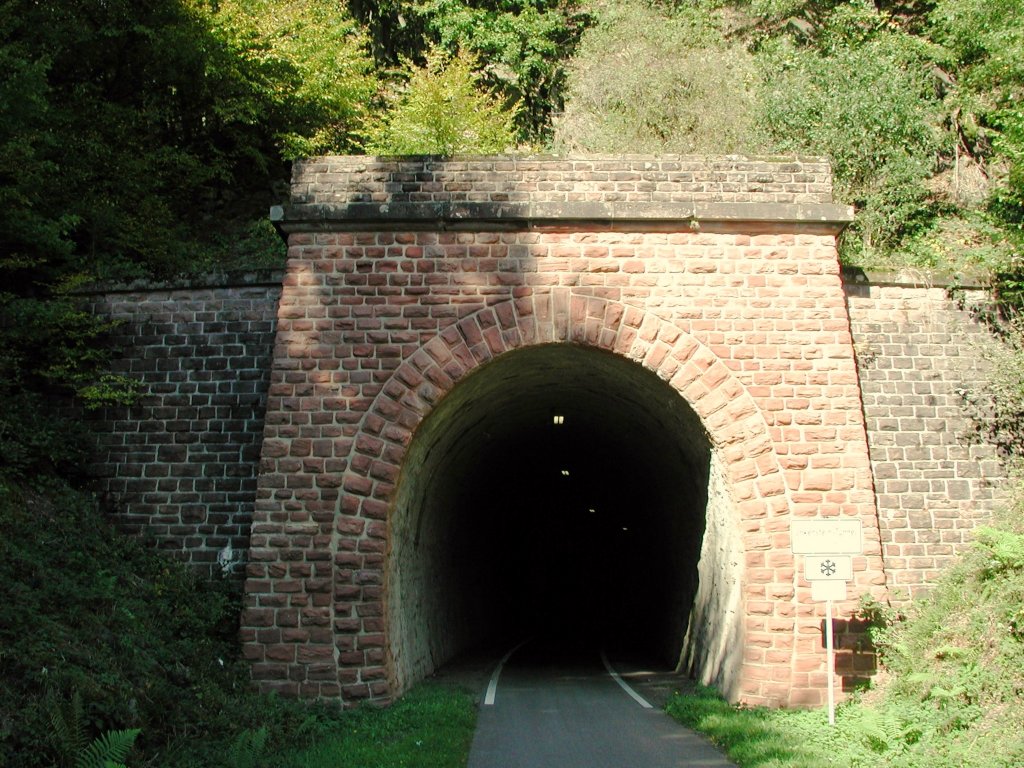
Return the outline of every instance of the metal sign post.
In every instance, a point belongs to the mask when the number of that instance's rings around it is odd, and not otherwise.
[[[845,581],[840,581],[835,578],[835,573],[842,573],[842,556],[833,556],[824,560],[824,562],[813,571],[820,577],[811,581],[812,599],[826,602],[825,635],[826,663],[828,684],[828,723],[834,726],[835,718],[835,659],[833,617],[833,601],[838,600],[845,600],[847,596],[847,586]],[[840,565],[838,569],[830,574],[823,566],[839,560]],[[812,579],[810,568],[807,569],[807,579]],[[814,558],[808,557],[808,562]]]
[[[846,600],[846,583],[853,580],[852,555],[861,554],[863,548],[861,524],[859,520],[826,518],[818,519],[795,520],[791,526],[793,554],[804,554],[804,576],[811,586],[812,600],[826,602],[825,638],[827,679],[828,721],[830,726],[835,725],[835,664],[833,622],[833,600]]]
[[[835,705],[834,682],[835,660],[834,656],[833,633],[832,618],[833,614],[832,599],[826,600],[826,643],[827,663],[828,685],[828,722],[830,726],[835,724]]]

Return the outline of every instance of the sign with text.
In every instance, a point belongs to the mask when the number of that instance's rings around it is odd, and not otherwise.
[[[852,557],[847,555],[808,555],[804,557],[805,569],[805,577],[807,581],[853,581]]]
[[[854,519],[817,518],[793,520],[791,528],[791,540],[793,554],[816,555],[853,555],[862,553],[862,530],[860,520]]]

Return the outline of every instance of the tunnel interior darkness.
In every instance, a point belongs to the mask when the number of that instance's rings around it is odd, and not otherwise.
[[[673,388],[642,366],[611,353],[571,344],[546,344],[506,353],[461,380],[418,427],[404,461],[390,519],[386,591],[390,659],[398,687],[403,689],[463,651],[487,642],[511,646],[525,637],[556,634],[589,640],[676,667],[687,643],[709,642],[690,626],[695,604],[709,606],[716,598],[698,595],[701,579],[718,580],[708,572],[705,536],[713,462],[709,439],[697,415]],[[709,656],[707,649],[687,654]]]

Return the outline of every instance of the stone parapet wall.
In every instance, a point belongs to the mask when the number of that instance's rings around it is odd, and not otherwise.
[[[384,158],[350,156],[317,158],[294,163],[291,198],[291,205],[370,203],[561,203],[565,202],[684,203],[740,203],[832,204],[832,177],[828,162],[823,158],[790,157],[778,159],[685,156],[491,157],[440,158],[434,157]]]
[[[885,277],[872,280],[850,273],[845,282],[858,365],[879,514],[879,522],[891,599],[898,604],[926,592],[940,571],[952,563],[968,541],[974,528],[988,519],[1006,497],[1006,472],[993,446],[980,442],[965,411],[964,392],[975,392],[985,383],[987,366],[982,349],[993,342],[990,333],[942,287]],[[984,290],[966,291],[968,303],[984,299]]]
[[[176,557],[208,571],[219,568],[218,557],[230,545],[232,562],[223,569],[240,573],[246,561],[262,434],[281,276],[280,272],[166,286],[139,284],[120,290],[107,288],[85,298],[95,313],[117,322],[111,341],[120,351],[112,369],[141,382],[141,399],[132,407],[107,409],[87,416],[97,439],[96,461],[88,468],[116,525],[127,531],[142,534]]]

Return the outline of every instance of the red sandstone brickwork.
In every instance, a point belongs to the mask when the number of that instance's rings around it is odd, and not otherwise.
[[[141,386],[142,398],[131,408],[111,408],[88,416],[97,440],[95,460],[88,469],[117,525],[127,531],[146,535],[161,549],[204,570],[221,570],[217,555],[230,544],[234,560],[224,569],[240,575],[246,559],[269,376],[269,362],[276,326],[277,301],[280,291],[280,273],[245,276],[233,285],[221,278],[214,285],[184,284],[176,287],[138,286],[122,290],[109,289],[88,299],[93,311],[118,323],[111,340],[121,352],[112,369],[135,379]]]
[[[699,414],[726,466],[730,489],[744,522],[746,638],[740,697],[751,704],[820,704],[825,686],[819,604],[813,603],[789,544],[789,523],[796,516],[843,515],[863,521],[866,553],[855,559],[856,583],[850,594],[885,595],[875,503],[849,323],[836,257],[833,225],[744,222],[706,226],[659,221],[656,232],[610,226],[464,228],[460,231],[402,230],[331,231],[330,223],[295,224],[282,298],[249,568],[242,640],[261,687],[304,696],[382,699],[392,695],[386,654],[383,579],[389,503],[405,451],[420,420],[468,371],[506,351],[537,343],[569,341],[614,351],[647,367],[671,383]],[[365,160],[331,159],[306,165],[295,183],[300,197],[306,183],[318,200],[376,193],[437,194],[437,178],[408,169],[410,189],[372,178],[379,165]],[[345,164],[365,164],[366,176],[329,176]],[[586,184],[592,165],[581,177],[529,183]],[[640,160],[625,171],[644,181]]]
[[[669,227],[661,219],[655,232],[598,222],[515,232],[490,222],[489,231],[425,232],[437,222],[417,222],[418,231],[330,233],[353,222],[314,223],[294,236],[287,299],[288,344],[278,344],[276,389],[264,458],[255,565],[250,571],[245,649],[263,686],[310,696],[388,696],[382,574],[388,498],[410,434],[422,416],[467,372],[491,356],[532,343],[568,340],[609,349],[637,361],[673,382],[704,419],[719,450],[728,451],[732,491],[744,508],[748,642],[744,697],[751,702],[817,703],[824,681],[820,653],[820,610],[809,602],[798,559],[786,555],[789,515],[838,510],[863,515],[864,478],[857,470],[857,426],[849,416],[848,342],[833,297],[834,262],[827,227],[720,222],[692,231],[688,220]],[[229,541],[240,564],[245,561],[279,284],[274,277],[241,285],[139,286],[94,297],[95,310],[120,321],[121,371],[138,376],[147,392],[139,406],[97,414],[94,422],[101,449],[92,470],[124,528],[149,533],[175,555],[208,570]],[[922,591],[999,502],[1003,470],[992,448],[975,443],[961,411],[960,390],[976,388],[984,375],[975,358],[986,333],[939,288],[849,280],[846,286],[872,456],[886,573],[894,600]],[[769,185],[764,164],[742,178],[723,161],[633,161],[621,158],[563,162],[545,173],[539,160],[517,162],[517,181],[491,182],[481,168],[508,159],[450,163],[332,159],[309,164],[322,189],[298,173],[298,190],[359,202],[569,199],[650,201],[731,200],[792,201],[796,184],[826,184],[828,179],[800,160]],[[874,666],[853,621],[849,633],[838,627],[837,673],[846,681],[861,678]],[[857,591],[883,595],[876,558],[859,558]],[[320,173],[344,166],[357,191],[340,194]],[[829,434],[856,447],[848,458],[825,439]],[[819,188],[807,188],[801,201],[828,200]],[[574,177],[579,162],[602,178]]]

